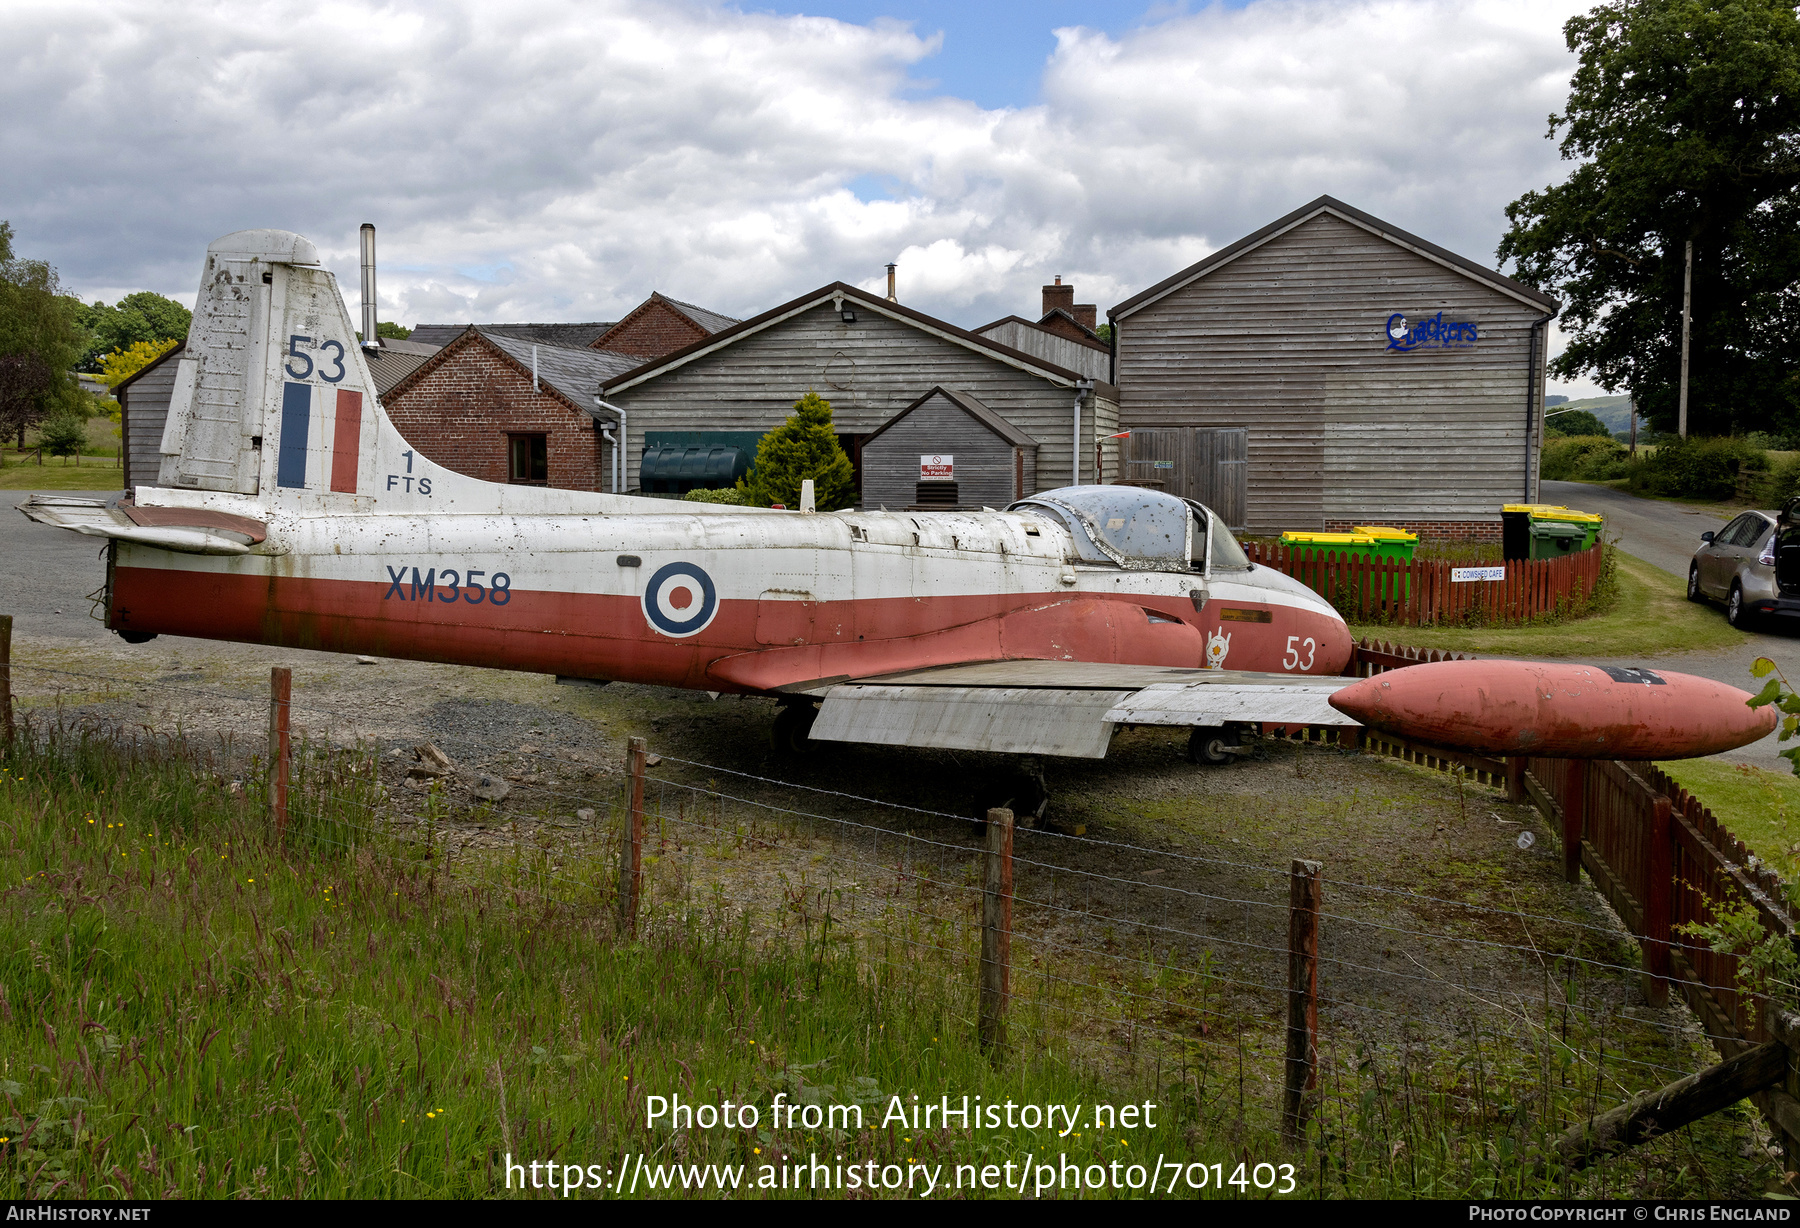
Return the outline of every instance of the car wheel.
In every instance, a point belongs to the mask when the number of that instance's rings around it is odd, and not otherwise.
[[[1690,602],[1704,603],[1705,597],[1700,586],[1698,561],[1690,563],[1687,584],[1687,598]]]
[[[1730,591],[1726,608],[1727,621],[1733,627],[1740,630],[1749,630],[1754,620],[1753,614],[1744,603],[1741,585],[1735,581]]]

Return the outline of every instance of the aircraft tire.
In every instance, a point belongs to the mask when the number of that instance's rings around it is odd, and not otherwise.
[[[1231,762],[1234,757],[1226,748],[1236,746],[1236,741],[1224,727],[1196,727],[1191,732],[1188,747],[1188,758],[1193,763],[1210,766],[1218,766]]]
[[[786,755],[802,755],[810,752],[809,732],[818,714],[818,708],[809,703],[785,705],[777,714],[770,728],[771,748],[778,753]]]

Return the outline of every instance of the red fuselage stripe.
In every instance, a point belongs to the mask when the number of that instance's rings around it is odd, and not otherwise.
[[[862,676],[964,661],[1015,658],[1076,660],[1194,668],[1206,663],[1206,635],[1219,629],[1214,619],[1201,624],[1187,601],[1142,595],[1081,593],[997,594],[812,603],[725,599],[704,632],[676,640],[649,627],[639,597],[513,589],[500,606],[487,594],[478,604],[427,584],[368,582],[118,566],[114,573],[111,625],[118,629],[712,690],[758,691],[826,676]],[[1227,668],[1272,671],[1294,668],[1282,660],[1290,637],[1314,641],[1300,650],[1304,673],[1336,674],[1349,658],[1350,640],[1343,625],[1327,616],[1287,606],[1271,606],[1270,624],[1233,624]]]

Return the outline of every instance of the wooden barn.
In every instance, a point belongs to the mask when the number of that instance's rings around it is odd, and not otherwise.
[[[813,389],[832,404],[835,429],[862,477],[864,441],[936,389],[951,390],[993,417],[1035,455],[1024,492],[1094,480],[1094,442],[1117,431],[1117,396],[1110,384],[843,283],[833,283],[608,380],[603,399],[627,415],[627,458],[646,458],[646,443],[679,434],[692,447],[724,446],[779,426],[806,392]],[[1116,440],[1102,443],[1104,471],[1109,478],[1117,473]],[[643,474],[641,460],[632,486],[659,476]],[[905,506],[915,502],[914,483],[906,483]]]
[[[1124,476],[1206,502],[1230,522],[1256,535],[1381,523],[1436,537],[1498,541],[1502,504],[1536,501],[1548,324],[1559,308],[1554,298],[1327,196],[1306,205],[1112,308],[1121,424],[1130,430]]]

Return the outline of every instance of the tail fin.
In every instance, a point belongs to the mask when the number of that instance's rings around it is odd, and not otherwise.
[[[373,384],[333,275],[321,266],[316,247],[300,235],[276,230],[246,230],[220,238],[209,246],[187,347],[179,361],[164,435],[159,486],[257,496],[288,489],[354,493],[372,490],[374,459],[376,408]]]

